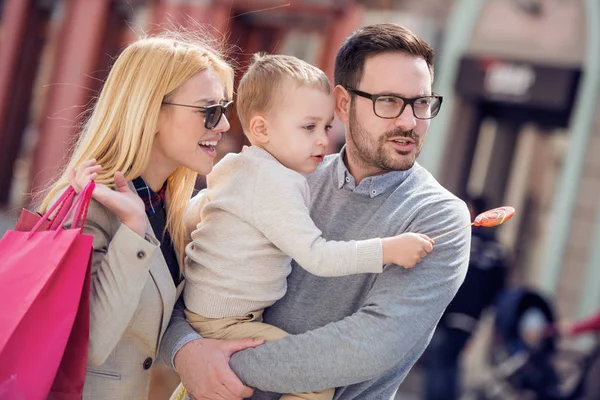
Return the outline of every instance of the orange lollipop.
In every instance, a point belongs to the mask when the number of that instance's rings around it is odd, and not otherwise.
[[[503,223],[508,220],[514,215],[515,211],[514,207],[505,206],[492,209],[484,212],[478,215],[475,219],[473,223],[460,227],[432,238],[432,240],[436,240],[442,237],[450,234],[473,225],[477,226],[488,227],[492,227],[497,226]]]
[[[492,227],[499,225],[508,220],[514,215],[515,211],[513,207],[505,206],[492,209],[478,215],[473,223],[475,226]]]

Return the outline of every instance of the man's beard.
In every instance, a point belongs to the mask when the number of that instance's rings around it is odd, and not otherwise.
[[[392,131],[387,131],[379,137],[375,138],[358,122],[354,108],[353,106],[350,111],[349,132],[350,138],[354,145],[355,149],[354,153],[362,164],[369,169],[373,167],[385,172],[394,171],[402,171],[410,169],[414,164],[421,151],[421,140],[414,130],[407,131],[400,128]],[[414,140],[416,152],[401,152],[390,147],[387,143],[391,138],[399,138],[402,137],[409,138]]]

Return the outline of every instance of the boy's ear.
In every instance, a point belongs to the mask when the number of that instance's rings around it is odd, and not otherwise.
[[[343,123],[347,123],[349,120],[351,101],[350,93],[346,89],[339,85],[334,88],[333,92],[335,104],[335,112],[339,120]]]
[[[266,144],[269,142],[268,125],[268,121],[262,116],[258,115],[253,117],[250,121],[249,126],[250,135],[260,144]]]

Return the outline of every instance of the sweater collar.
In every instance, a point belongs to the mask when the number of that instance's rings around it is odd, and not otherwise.
[[[391,171],[384,174],[366,177],[358,185],[346,166],[344,160],[346,150],[345,145],[340,152],[336,169],[337,181],[337,185],[338,189],[342,189],[369,196],[372,198],[376,197],[399,185],[409,176],[413,169],[413,167],[405,171]]]

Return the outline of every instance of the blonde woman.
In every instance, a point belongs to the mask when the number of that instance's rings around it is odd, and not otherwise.
[[[216,143],[230,126],[225,115],[232,102],[233,70],[217,52],[208,46],[170,34],[141,39],[129,45],[120,55],[112,68],[65,171],[50,188],[41,206],[42,212],[71,182],[78,190],[85,180],[94,179],[98,184],[84,230],[95,237],[92,266],[90,344],[84,398],[103,399],[143,399],[148,397],[150,370],[155,361],[160,340],[169,322],[174,305],[183,287],[180,269],[186,238],[183,222],[183,215],[198,174],[207,174],[212,168]],[[239,342],[238,347],[247,348],[252,342]]]

